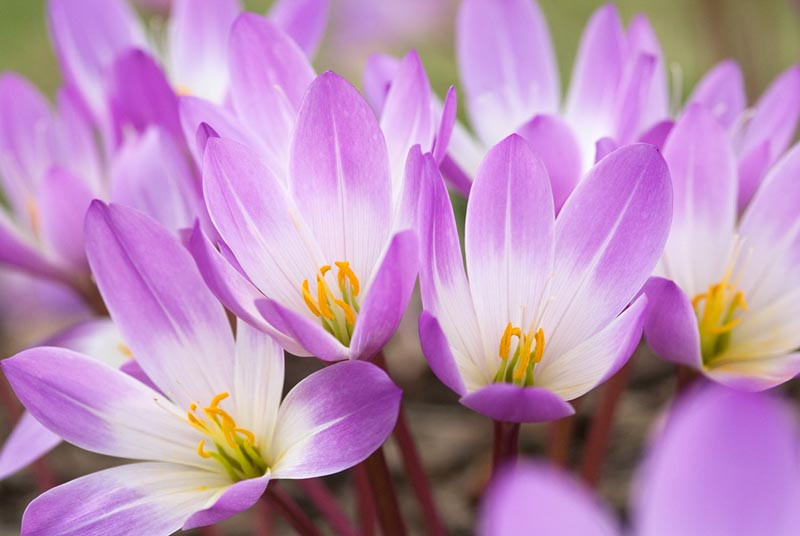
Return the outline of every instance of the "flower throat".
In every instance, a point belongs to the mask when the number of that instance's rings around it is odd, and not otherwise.
[[[534,332],[534,326],[532,326],[527,333],[523,333],[519,327],[515,327],[509,321],[501,338],[498,352],[502,362],[494,380],[497,383],[511,383],[522,386],[532,386],[534,377],[533,373],[535,365],[541,361],[545,347],[545,339],[544,330],[540,328]],[[512,356],[511,349],[514,337],[518,340],[516,348]]]
[[[338,261],[334,263],[336,267],[336,286],[330,286],[325,277],[334,271],[330,265],[323,265],[316,277],[316,292],[312,293],[308,279],[304,280],[302,286],[302,296],[308,308],[320,321],[323,327],[343,344],[349,346],[360,309],[358,298],[360,291],[360,281],[350,266],[349,262],[343,261]],[[338,297],[331,288],[338,288]]]

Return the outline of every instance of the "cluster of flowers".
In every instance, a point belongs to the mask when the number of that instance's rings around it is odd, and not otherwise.
[[[325,27],[327,4],[324,0],[281,0],[267,16],[241,12],[237,0],[174,0],[164,43],[148,38],[133,10],[121,0],[49,0],[48,21],[65,82],[54,107],[22,77],[5,73],[0,80],[0,175],[5,202],[0,213],[0,262],[63,286],[83,300],[92,317],[0,363],[7,380],[27,410],[0,453],[0,478],[16,472],[64,439],[87,450],[141,461],[92,474],[49,490],[30,503],[22,521],[22,534],[162,534],[215,523],[255,504],[273,479],[305,479],[340,472],[367,459],[393,432],[402,394],[384,370],[372,363],[398,327],[418,280],[421,296],[420,343],[432,370],[471,409],[501,423],[546,422],[574,414],[571,403],[621,370],[643,337],[656,354],[707,377],[676,404],[644,465],[631,518],[637,534],[794,534],[800,526],[797,420],[784,401],[764,392],[800,373],[800,149],[789,148],[800,113],[800,67],[780,75],[752,108],[747,106],[741,73],[734,62],[721,62],[699,83],[682,109],[671,106],[664,61],[648,20],[637,16],[626,29],[613,5],[602,7],[590,18],[564,103],[546,22],[531,0],[463,0],[457,18],[457,54],[471,132],[456,120],[456,91],[438,99],[415,51],[399,60],[375,55],[366,66],[365,97],[333,71],[317,75],[310,62]],[[484,534],[617,534],[617,522],[576,484],[552,468],[527,462],[497,471],[483,502],[480,529]],[[299,382],[283,399],[284,351],[333,363]],[[462,250],[448,187],[468,197]]]

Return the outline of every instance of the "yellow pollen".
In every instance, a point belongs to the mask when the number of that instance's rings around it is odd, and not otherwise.
[[[29,220],[34,236],[39,237],[40,231],[40,220],[38,208],[37,204],[33,198],[27,198],[25,205]]]
[[[495,382],[507,382],[522,385],[532,385],[534,366],[541,361],[545,347],[545,337],[543,329],[539,327],[535,332],[533,324],[527,333],[523,334],[519,327],[515,327],[509,321],[500,340],[498,354],[501,360],[501,365],[495,377]],[[512,341],[515,336],[518,340],[515,352],[511,354]]]
[[[214,396],[209,405],[198,412],[198,403],[190,403],[187,419],[191,426],[202,433],[205,437],[199,441],[196,451],[199,456],[205,459],[212,458],[219,463],[230,477],[235,481],[262,476],[268,468],[256,444],[256,437],[251,431],[238,426],[234,418],[225,410],[219,406],[221,402],[229,397],[227,391]],[[205,444],[208,439],[216,450],[207,450]]]
[[[177,96],[190,96],[193,94],[192,93],[191,89],[186,86],[178,84],[174,88],[174,90]]]
[[[123,343],[118,343],[116,346],[119,352],[126,357],[131,358],[133,358],[133,354],[131,350],[128,346]]]
[[[335,261],[332,266],[327,264],[320,267],[319,271],[315,278],[316,282],[316,292],[311,290],[308,279],[304,280],[301,286],[301,291],[304,302],[313,315],[319,319],[324,329],[330,333],[345,345],[349,345],[360,309],[357,298],[360,292],[360,282],[348,261]],[[325,280],[329,272],[333,273],[335,269],[336,285],[330,284],[333,280]],[[336,286],[338,286],[339,295],[335,294]]]

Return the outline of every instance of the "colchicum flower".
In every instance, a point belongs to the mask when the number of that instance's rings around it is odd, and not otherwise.
[[[631,527],[623,532],[610,511],[587,489],[557,468],[533,462],[524,462],[515,467],[506,467],[490,485],[482,506],[478,534],[482,536],[519,536],[531,534],[556,534],[568,536],[618,536],[624,534],[636,536],[718,536],[767,534],[777,536],[795,535],[799,524],[800,476],[797,460],[800,437],[796,412],[785,402],[765,394],[740,393],[719,386],[707,385],[679,402],[669,414],[664,427],[652,441],[648,454],[638,472],[631,502]]]
[[[392,185],[386,143],[371,109],[354,87],[333,72],[320,75],[310,86],[300,108],[291,144],[287,186],[250,149],[234,141],[213,137],[207,140],[203,170],[204,193],[209,214],[223,242],[219,253],[201,233],[196,231],[189,246],[208,285],[230,310],[251,324],[274,335],[292,354],[313,355],[324,360],[367,359],[379,352],[397,328],[414,287],[417,271],[417,239],[406,209],[415,203],[400,203],[396,221],[393,217]],[[408,227],[395,225],[394,221],[408,222]]]
[[[746,109],[746,94],[741,70],[735,62],[726,60],[713,67],[698,84],[688,99],[689,104],[702,103],[717,119],[730,135],[737,160],[738,182],[737,209],[741,213],[749,202],[771,165],[779,159],[793,139],[800,116],[800,66],[794,66],[781,73],[761,96],[752,109]]]
[[[526,138],[545,163],[550,176],[556,213],[580,179],[597,160],[614,148],[640,140],[649,127],[668,117],[669,107],[665,71],[657,38],[644,15],[635,17],[626,33],[615,6],[609,4],[598,9],[588,22],[581,41],[568,93],[563,104],[557,67],[546,22],[536,3],[529,0],[467,0],[461,3],[457,23],[457,51],[459,70],[466,94],[466,107],[477,140],[458,125],[453,132],[443,173],[466,191],[486,150],[514,131]]]
[[[348,362],[327,367],[305,378],[281,401],[283,381],[283,351],[271,338],[240,321],[235,342],[224,310],[204,286],[188,252],[166,230],[136,210],[95,202],[88,212],[86,225],[88,257],[110,312],[152,387],[100,362],[70,350],[46,347],[27,350],[2,362],[2,368],[20,399],[37,420],[65,439],[90,451],[143,461],[91,474],[45,492],[28,506],[22,522],[22,534],[75,534],[100,533],[157,535],[214,523],[254,505],[271,479],[316,477],[337,472],[364,460],[392,431],[399,407],[400,391],[382,370],[366,362]]]
[[[671,189],[666,165],[654,146],[636,144],[617,150],[596,164],[574,191],[555,220],[550,185],[544,165],[520,136],[512,135],[490,150],[477,172],[467,208],[465,231],[466,274],[453,213],[442,179],[429,157],[426,172],[434,184],[430,213],[420,218],[430,224],[422,234],[420,285],[424,310],[419,321],[420,340],[431,368],[443,382],[461,396],[461,403],[498,421],[529,422],[561,418],[574,412],[568,401],[582,395],[615,373],[627,360],[639,342],[646,299],[637,295],[659,259],[668,232],[671,212]]]
[[[800,233],[797,212],[800,194],[797,178],[800,173],[800,146],[794,146],[769,172],[741,217],[737,222],[737,201],[738,195],[737,164],[727,135],[711,114],[699,103],[688,108],[667,139],[664,154],[670,168],[674,190],[674,215],[670,235],[656,275],[645,287],[649,310],[644,330],[648,343],[655,352],[666,359],[697,369],[715,380],[740,389],[757,390],[769,388],[791,379],[800,371],[800,294],[798,246]]]

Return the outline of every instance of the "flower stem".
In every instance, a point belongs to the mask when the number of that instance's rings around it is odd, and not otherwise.
[[[494,427],[493,469],[494,473],[502,464],[515,462],[518,454],[518,443],[520,424],[500,421],[494,421]]]
[[[10,385],[4,376],[0,374],[0,402],[3,406],[9,426],[13,423],[17,422],[21,414],[21,410],[20,405]]]
[[[400,451],[405,471],[419,503],[426,531],[431,536],[444,536],[447,532],[436,507],[430,482],[421,460],[419,453],[410,430],[403,406],[401,404],[396,425],[393,432],[393,437]],[[386,371],[390,375],[383,353],[379,353],[375,358],[375,363]]]
[[[363,462],[368,476],[373,496],[375,500],[378,520],[384,536],[402,536],[406,534],[406,528],[402,517],[391,477],[382,447],[380,447]]]
[[[569,461],[570,448],[576,424],[576,415],[572,415],[567,417],[551,422],[548,428],[548,457],[552,463],[562,467],[566,467]],[[576,412],[579,409],[581,398],[571,401]]]
[[[358,506],[359,518],[359,528],[362,536],[373,536],[375,533],[376,513],[375,506],[371,492],[369,477],[366,471],[365,464],[362,463],[353,468],[352,472],[353,482],[356,488],[356,501]]]
[[[329,489],[321,479],[317,478],[298,480],[297,483],[311,501],[316,507],[325,517],[328,521],[331,527],[341,536],[354,536],[357,534],[345,513],[344,513]]]
[[[692,385],[697,377],[697,374],[695,370],[684,365],[676,365],[676,394],[681,394]]]
[[[322,534],[311,520],[289,494],[274,482],[271,482],[267,488],[264,498],[279,511],[290,525],[302,536],[322,536]]]
[[[599,479],[607,448],[608,440],[618,402],[628,383],[633,363],[632,358],[607,382],[603,389],[603,393],[598,406],[595,410],[581,462],[580,473],[583,479],[591,486],[595,486]]]

